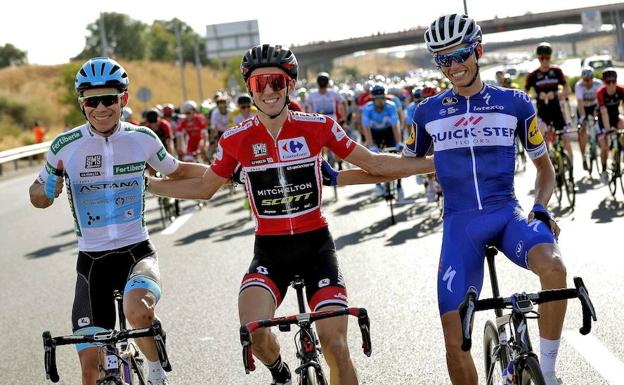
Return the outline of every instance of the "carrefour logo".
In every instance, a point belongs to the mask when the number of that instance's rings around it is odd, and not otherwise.
[[[281,159],[284,160],[296,159],[308,157],[310,156],[310,151],[306,141],[304,137],[298,137],[296,138],[280,140],[278,143],[279,153]]]

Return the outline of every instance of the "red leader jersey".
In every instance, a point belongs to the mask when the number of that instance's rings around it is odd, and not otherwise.
[[[217,159],[211,168],[218,176],[230,178],[239,163],[246,174],[246,187],[256,222],[256,235],[281,235],[307,232],[328,226],[321,212],[322,196],[321,154],[323,147],[327,147],[341,158],[347,157],[354,149],[356,145],[333,119],[322,115],[290,111],[287,119],[275,139],[256,116],[245,120],[224,132],[218,143]]]

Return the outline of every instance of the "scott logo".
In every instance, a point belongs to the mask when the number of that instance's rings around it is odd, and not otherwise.
[[[465,128],[469,124],[475,125],[483,119],[481,116],[471,116],[467,119],[464,117],[462,117],[454,123],[455,128],[463,125]]]

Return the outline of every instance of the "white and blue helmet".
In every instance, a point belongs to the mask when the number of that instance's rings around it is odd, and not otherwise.
[[[114,60],[107,57],[96,57],[90,59],[84,63],[76,75],[75,82],[75,88],[78,93],[82,93],[84,90],[94,88],[115,87],[122,91],[126,91],[129,84],[129,80],[126,72],[122,66]]]
[[[450,14],[438,18],[428,27],[424,34],[424,38],[427,48],[432,54],[462,44],[471,44],[480,43],[482,39],[482,34],[480,26],[469,16],[460,14]]]

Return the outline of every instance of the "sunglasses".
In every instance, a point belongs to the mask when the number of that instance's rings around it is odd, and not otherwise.
[[[551,56],[545,55],[541,55],[537,58],[541,61],[544,60],[550,60],[551,58]]]
[[[475,51],[476,47],[476,44],[472,44],[472,45],[462,48],[456,50],[445,54],[434,54],[434,60],[437,66],[442,67],[450,67],[453,60],[460,64],[465,62]]]
[[[250,105],[243,105],[238,108],[242,110],[250,109]]]
[[[612,79],[606,79],[608,80],[604,80],[603,82],[608,85],[611,84],[616,84],[616,80]]]
[[[248,81],[248,86],[250,90],[256,93],[262,93],[268,85],[274,91],[280,91],[286,87],[290,78],[288,75],[280,73],[274,73],[276,74],[271,74],[255,75],[250,77]]]
[[[123,92],[118,94],[109,94],[91,95],[87,96],[79,97],[79,101],[81,102],[84,107],[97,108],[101,102],[105,107],[110,107],[111,105],[119,103],[120,99],[123,95]]]

